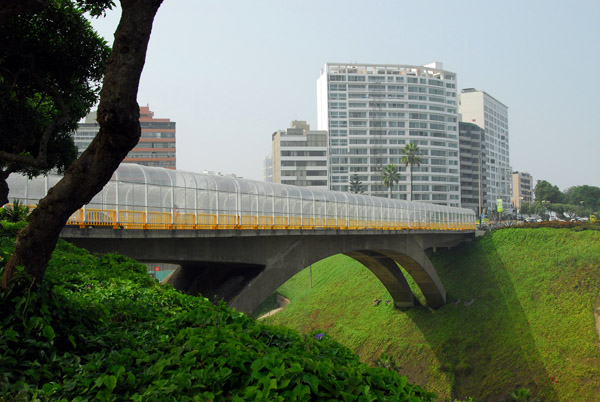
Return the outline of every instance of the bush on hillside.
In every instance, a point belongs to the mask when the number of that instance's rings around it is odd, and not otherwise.
[[[122,400],[145,401],[290,400],[431,401],[434,395],[407,383],[407,378],[389,370],[367,367],[351,351],[325,336],[302,336],[292,330],[260,324],[243,314],[221,304],[216,306],[205,299],[181,294],[169,287],[160,286],[147,275],[145,266],[118,255],[94,256],[61,240],[53,256],[43,285],[22,294],[11,292],[0,293],[0,400],[34,400],[105,401]],[[6,254],[13,245],[14,239],[1,236],[0,249]]]
[[[21,222],[25,222],[30,212],[29,207],[23,204],[17,198],[12,204],[8,204],[4,206],[0,206],[0,221],[6,221],[14,223]]]
[[[600,222],[586,222],[578,221],[574,222],[568,221],[545,221],[537,223],[523,223],[515,226],[505,227],[506,228],[545,228],[568,229],[572,229],[576,231],[589,230],[600,230]]]

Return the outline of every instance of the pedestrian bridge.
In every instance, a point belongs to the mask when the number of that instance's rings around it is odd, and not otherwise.
[[[184,291],[222,298],[241,311],[250,312],[287,280],[310,264],[337,253],[343,253],[363,263],[387,287],[397,308],[406,308],[414,305],[414,297],[398,265],[402,266],[415,280],[430,306],[436,308],[445,303],[445,290],[423,250],[433,247],[448,247],[473,237],[475,230],[475,213],[466,209],[254,181],[228,176],[187,172],[129,164],[122,164],[104,188],[88,204],[72,215],[62,233],[62,237],[92,251],[101,252],[119,252],[142,261],[175,263],[181,266],[168,281]],[[24,204],[35,205],[61,177],[57,175],[29,179],[23,176],[13,175],[8,178],[10,200],[18,199]]]

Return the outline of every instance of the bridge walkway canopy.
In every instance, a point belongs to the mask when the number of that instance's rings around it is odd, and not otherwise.
[[[377,197],[256,181],[231,176],[203,173],[197,173],[124,163],[120,165],[104,188],[86,205],[71,217],[69,224],[107,226],[133,228],[228,229],[322,229],[326,228],[351,230],[366,229],[386,229],[393,230],[416,229],[449,230],[475,230],[475,213],[469,209]],[[8,178],[10,200],[18,199],[25,204],[34,206],[62,176],[54,174],[29,179],[25,176],[14,174]]]

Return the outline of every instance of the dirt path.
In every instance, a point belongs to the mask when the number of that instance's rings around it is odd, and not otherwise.
[[[276,300],[279,307],[264,314],[262,316],[258,317],[258,320],[271,316],[280,311],[289,303],[289,299],[288,299],[283,296],[279,294],[276,295]]]

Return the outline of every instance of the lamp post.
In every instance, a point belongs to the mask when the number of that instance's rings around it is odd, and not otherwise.
[[[524,198],[525,197],[521,196],[519,198],[519,210],[521,215],[521,219],[520,219],[522,222],[523,218],[522,206],[523,202]]]
[[[481,151],[478,155],[478,190],[479,195],[478,200],[478,206],[479,224],[481,228],[482,220],[482,193],[481,172],[481,160],[482,156]]]

